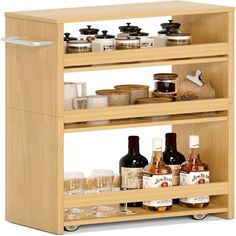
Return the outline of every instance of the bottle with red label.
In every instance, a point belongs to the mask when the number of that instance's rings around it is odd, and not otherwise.
[[[189,153],[188,160],[181,165],[180,172],[180,185],[186,185],[205,184],[209,183],[209,169],[207,164],[201,161],[199,153],[199,136],[195,135],[190,135],[189,138]],[[199,196],[197,197],[181,198],[179,203],[181,206],[195,208],[200,208],[208,206],[209,202],[209,196]]]
[[[162,140],[157,138],[158,139],[153,139],[153,153],[151,163],[144,168],[143,181],[143,188],[155,188],[168,187],[172,186],[172,172],[170,167],[164,163],[163,159],[162,146]],[[165,211],[171,209],[172,205],[172,199],[167,199],[165,200],[156,200],[144,201],[143,204],[143,208],[146,209],[153,211]]]

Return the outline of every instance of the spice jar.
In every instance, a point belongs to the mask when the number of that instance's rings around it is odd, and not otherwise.
[[[92,28],[91,29],[91,25],[87,25],[87,28],[83,28],[79,30],[80,32],[80,39],[85,40],[91,41],[95,40],[95,35],[97,35],[97,34],[99,30],[100,29]]]
[[[125,38],[116,38],[116,50],[133,49],[139,49],[140,47],[140,38],[136,37],[129,37]]]
[[[101,35],[97,35],[96,34],[95,39],[92,43],[92,51],[111,51],[115,50],[115,36],[113,35],[108,35],[106,30],[103,30]]]
[[[124,26],[120,26],[119,28],[121,32],[121,34],[120,32],[117,36],[118,38],[127,37],[131,34],[130,33],[136,32],[139,27],[137,26],[132,26],[131,23],[125,23],[128,24]]]
[[[153,93],[155,97],[162,97],[171,98],[174,102],[176,99],[177,93],[178,75],[173,73],[160,73],[158,74],[154,74],[154,81],[155,79],[154,86],[154,91]]]
[[[174,46],[189,45],[191,42],[191,35],[187,33],[180,33],[176,34],[167,34],[166,37],[166,45],[169,46]]]
[[[129,105],[130,98],[128,90],[123,90],[109,89],[105,89],[103,90],[98,90],[97,89],[96,94],[101,95],[106,95],[108,99],[108,102],[109,106],[116,106]]]
[[[148,48],[153,47],[154,43],[154,39],[150,37],[148,37],[149,34],[145,32],[141,32],[141,28],[139,28],[138,27],[137,32],[130,33],[130,37],[136,37],[140,38],[140,48]]]
[[[90,42],[86,40],[72,40],[67,43],[67,52],[70,53],[80,53],[91,52],[92,50],[92,46],[91,42]]]
[[[145,85],[142,85],[130,84],[128,85],[119,85],[115,86],[115,89],[120,90],[127,90],[129,91],[130,99],[130,104],[135,104],[137,99],[140,98],[147,98],[149,95],[149,86]]]
[[[64,33],[64,53],[68,52],[67,51],[67,43],[71,40],[76,40],[78,39],[74,37],[70,37],[70,33]]]
[[[165,47],[166,45],[166,35],[172,33],[178,33],[181,24],[176,22],[173,22],[173,20],[169,20],[169,22],[167,23],[163,23],[161,24],[162,30],[158,31],[158,37],[157,35],[154,39],[154,46],[157,47]]]

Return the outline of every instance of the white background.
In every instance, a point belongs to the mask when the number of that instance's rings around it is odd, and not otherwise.
[[[87,176],[95,168],[108,168],[113,169],[117,174],[118,170],[118,162],[121,156],[127,153],[127,136],[132,134],[139,135],[141,140],[141,153],[150,160],[151,150],[151,139],[154,137],[164,137],[165,132],[170,131],[170,126],[157,127],[93,132],[78,134],[65,134],[65,170],[83,170]],[[78,231],[72,234],[106,235],[115,234],[131,234],[135,235],[154,234],[178,235],[189,234],[193,235],[208,234],[222,234],[234,230],[235,232],[236,220],[224,220],[209,216],[208,218],[200,222],[194,221],[187,217],[168,219],[122,223],[88,226],[83,226]],[[130,83],[140,83],[149,84],[152,89],[153,84],[152,73],[167,72],[171,69],[167,66],[165,67],[157,67],[128,69],[120,70],[76,73],[66,74],[65,81],[86,81],[88,84],[88,93],[93,94],[96,89],[107,88],[112,88],[115,84]],[[151,2],[151,0],[92,0],[88,1],[76,0],[52,0],[48,1],[44,0],[5,0],[0,1],[0,36],[5,36],[5,31],[4,12],[9,11],[71,7],[90,6],[110,4],[116,4],[142,2]],[[0,43],[0,48],[0,108],[1,129],[0,136],[1,140],[0,145],[1,150],[0,169],[1,192],[0,197],[0,235],[46,235],[43,232],[12,224],[4,221],[4,125],[5,89],[4,79],[5,75],[4,58],[4,43]],[[131,19],[132,24],[140,26],[143,30],[151,35],[155,35],[160,28],[160,22],[166,22],[168,17],[160,19],[159,18],[141,19]],[[110,34],[118,34],[118,26],[123,25],[131,20],[119,20],[120,21],[89,22],[95,27],[101,30],[108,29]],[[83,23],[66,25],[65,30],[70,32],[77,37],[79,29],[85,27],[88,23]],[[199,1],[197,2],[217,4],[236,6],[234,2],[229,0]]]

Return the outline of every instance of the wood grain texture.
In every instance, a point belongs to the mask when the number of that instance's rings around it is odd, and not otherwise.
[[[191,2],[179,1],[167,1],[165,2],[159,2],[130,4],[114,5],[100,6],[88,7],[74,8],[60,9],[40,10],[36,11],[16,12],[6,13],[6,16],[21,18],[40,21],[59,23],[66,23],[75,22],[90,21],[122,19],[137,18],[161,16],[180,15],[187,15],[200,14],[220,12],[227,12],[235,10],[233,7],[220,6],[205,4]]]
[[[84,217],[83,219],[70,221],[65,221],[64,225],[66,226],[73,225],[79,225],[98,224],[105,223],[118,222],[122,222],[138,220],[153,219],[164,218],[171,217],[186,216],[201,214],[210,214],[222,212],[227,212],[227,208],[220,205],[214,204],[210,204],[208,207],[204,208],[184,208],[175,204],[170,211],[162,212],[148,211],[141,208],[132,208],[128,208],[138,214],[132,215],[116,215],[109,217],[99,218],[91,217]]]
[[[51,117],[23,111],[7,108],[6,113],[6,204],[6,219],[11,222],[55,233],[63,233],[63,196],[64,191],[63,160],[63,119]]]
[[[138,117],[159,116],[163,115],[184,114],[196,113],[203,112],[220,111],[224,111],[228,110],[228,99],[224,98],[217,99],[212,99],[189,101],[183,101],[163,103],[153,104],[148,104],[121,106],[109,107],[103,108],[85,109],[66,111],[64,113],[64,123],[72,123],[76,122],[97,120],[112,119],[118,119]]]
[[[7,18],[6,21],[6,36],[17,36],[24,39],[40,41],[51,41],[54,43],[50,46],[44,47],[29,47],[18,45],[6,44],[6,106],[27,111],[37,112],[36,113],[55,116],[62,117],[64,108],[63,97],[64,86],[63,79],[63,63],[62,59],[63,55],[63,25],[59,24],[54,24],[34,22],[21,19]]]
[[[176,46],[157,48],[134,49],[130,50],[119,50],[103,53],[105,52],[94,52],[78,54],[79,53],[67,54],[64,55],[64,67],[86,66],[97,65],[101,65],[115,63],[122,63],[126,62],[132,63],[143,62],[153,60],[157,60],[161,61],[164,60],[187,59],[185,58],[204,57],[227,55],[228,53],[228,43],[210,43],[208,44],[194,45],[180,46]]]

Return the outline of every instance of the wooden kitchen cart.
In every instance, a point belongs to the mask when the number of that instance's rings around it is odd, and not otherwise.
[[[234,8],[230,7],[210,5],[188,2],[175,1],[167,2],[64,9],[6,13],[6,102],[6,220],[19,224],[62,235],[64,226],[158,218],[200,214],[212,214],[229,219],[234,218],[234,193],[233,114],[234,62],[233,56]],[[177,133],[180,151],[186,154],[188,149],[188,135],[199,134],[201,138],[201,153],[203,158],[210,166],[210,184],[194,186],[181,186],[159,189],[146,189],[105,193],[82,196],[72,196],[64,197],[63,191],[64,185],[64,133],[146,126],[166,125],[173,124],[173,131]],[[68,111],[64,112],[63,96],[64,88],[64,73],[71,72],[152,66],[172,65],[172,70],[182,78],[199,68],[203,69],[205,77],[216,90],[216,99],[177,102],[158,104],[137,105]],[[176,21],[181,23],[182,31],[192,34],[192,45],[115,51],[109,52],[96,52],[80,54],[64,54],[63,36],[65,23],[120,19],[153,17],[170,16]],[[189,209],[174,205],[171,211],[160,213],[138,209],[139,214],[128,216],[115,216],[104,218],[89,217],[74,221],[64,221],[63,213],[65,208],[148,200],[196,196],[211,195],[210,207],[199,209]],[[80,122],[108,119],[112,120],[110,124],[99,126],[86,125]],[[156,121],[142,117],[168,115],[166,119]]]

